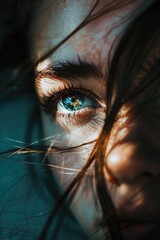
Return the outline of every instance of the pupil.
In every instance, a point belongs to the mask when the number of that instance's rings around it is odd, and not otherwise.
[[[62,102],[64,106],[67,110],[75,111],[81,109],[83,107],[84,101],[84,97],[82,96],[73,95],[71,96],[65,96],[62,100]]]

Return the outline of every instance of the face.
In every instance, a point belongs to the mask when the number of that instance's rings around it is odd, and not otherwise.
[[[90,23],[72,36],[51,55],[37,66],[37,76],[35,82],[37,93],[42,106],[42,115],[45,143],[49,148],[48,153],[49,159],[58,182],[61,188],[65,190],[77,174],[81,170],[93,148],[96,140],[103,126],[105,117],[105,80],[109,72],[109,68],[107,63],[112,54],[109,55],[112,45],[118,42],[118,37],[124,30],[129,21],[133,19],[134,15],[134,10],[141,11],[145,6],[144,2],[143,8],[139,8],[140,1],[135,2],[114,10]],[[136,117],[133,122],[122,127],[128,120],[124,114],[130,110],[130,107],[126,106],[121,109],[120,114],[122,116],[113,129],[108,149],[110,150],[107,160],[107,168],[110,171],[105,170],[106,184],[108,188],[118,216],[121,221],[127,221],[131,218],[142,218],[146,219],[147,216],[155,216],[156,210],[156,200],[154,205],[150,206],[151,199],[156,197],[158,186],[157,182],[147,193],[143,190],[149,179],[155,176],[158,172],[159,165],[158,160],[159,160],[157,139],[158,135],[156,131],[153,133],[155,124],[158,125],[158,120],[149,117],[145,111]],[[30,29],[30,43],[33,59],[40,58],[68,35],[82,22],[94,5],[94,1],[74,1],[70,0],[66,1],[51,1],[47,0],[44,4],[40,3],[36,9]],[[92,165],[88,170],[72,203],[71,206],[80,223],[88,235],[92,234],[97,231],[98,226],[102,216],[100,207],[97,207],[97,199],[95,189],[95,183],[94,168]],[[123,232],[125,239],[128,239],[127,235],[130,235],[129,240],[136,239],[143,235],[147,234],[148,229],[152,227],[144,225],[131,228]],[[57,154],[49,152],[52,146],[63,148],[71,147],[70,151]],[[119,184],[111,183],[111,179],[110,172],[118,180]],[[108,1],[101,1],[99,9],[104,8]],[[103,239],[99,230],[96,238]],[[123,21],[125,16],[129,16],[128,20]],[[115,147],[112,146],[117,143]]]

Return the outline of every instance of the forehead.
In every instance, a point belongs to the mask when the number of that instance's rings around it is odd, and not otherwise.
[[[82,1],[74,0],[60,0],[56,1],[50,0],[46,0],[44,1],[39,1],[36,6],[30,29],[31,32],[30,37],[31,35],[30,42],[33,56],[37,58],[41,57],[48,51],[55,46],[69,34],[81,23],[91,10],[96,2],[92,0],[80,0]],[[124,7],[118,8],[114,8],[106,14],[100,17],[96,20],[90,23],[86,26],[81,29],[75,34],[56,51],[53,56],[50,56],[49,61],[53,63],[53,62],[66,60],[75,60],[79,56],[84,59],[88,61],[90,60],[96,64],[103,62],[104,57],[107,57],[112,44],[116,37],[124,28],[127,22],[127,21],[122,23],[122,19],[128,14],[131,14],[138,5],[136,0],[132,4],[128,4]],[[96,11],[101,10],[106,6],[110,7],[111,0],[106,0],[101,2]]]

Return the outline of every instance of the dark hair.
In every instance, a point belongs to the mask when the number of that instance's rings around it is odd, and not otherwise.
[[[39,165],[40,159],[44,157],[46,150],[42,140],[32,146],[33,138],[31,126],[36,122],[39,116],[38,109],[28,120],[28,124],[26,129],[30,129],[30,133],[25,134],[25,140],[28,144],[21,147],[19,153],[27,153],[23,160],[29,163],[32,159],[35,165],[28,164],[28,169],[29,173],[32,177],[32,182],[38,194],[44,189],[44,199],[48,201],[52,204],[53,200],[57,202],[53,209],[49,209],[49,215],[47,212],[47,219],[46,223],[43,222],[44,228],[40,234],[39,239],[53,239],[58,239],[58,234],[60,234],[60,222],[64,222],[61,220],[68,217],[74,225],[75,219],[68,207],[68,203],[73,199],[88,168],[94,164],[95,169],[96,189],[99,202],[102,209],[103,225],[109,225],[111,238],[117,240],[122,238],[121,230],[118,221],[114,207],[106,187],[106,181],[104,175],[104,159],[106,159],[106,150],[110,135],[113,129],[120,117],[119,115],[120,109],[128,104],[131,104],[134,99],[140,99],[141,95],[145,92],[149,93],[145,102],[140,102],[128,113],[130,121],[150,103],[160,85],[160,29],[159,22],[160,10],[160,6],[158,2],[154,2],[149,6],[140,14],[135,14],[134,20],[128,24],[122,36],[119,36],[119,44],[116,40],[114,47],[110,50],[110,55],[109,62],[105,62],[109,65],[109,74],[106,80],[106,116],[105,123],[93,150],[85,165],[62,196],[60,191],[56,187],[54,176],[49,164]],[[17,60],[18,65],[21,59],[27,59],[18,69],[18,75],[12,76],[13,82],[18,81],[19,86],[22,86],[21,77],[25,74],[31,71],[29,78],[33,79],[33,67],[40,61],[44,60],[81,28],[104,14],[128,4],[134,1],[120,1],[110,1],[105,8],[98,10],[99,1],[96,2],[93,8],[81,24],[68,36],[53,49],[35,63],[31,64],[29,57],[28,50],[20,56],[20,60]],[[14,27],[11,28],[13,32],[8,32],[8,36],[15,34],[16,38],[21,31],[23,37],[26,33],[31,12],[32,1],[24,1],[23,7],[20,1],[8,1],[6,5],[9,10],[8,4],[14,5],[14,11],[20,13],[17,19],[22,19],[21,24],[16,19]],[[8,150],[2,152],[2,159],[5,157],[9,159],[8,154],[9,152],[13,153],[18,150],[17,148]],[[54,147],[51,151],[60,152],[70,151],[73,149],[61,149]],[[88,239],[83,232],[79,239]],[[11,41],[6,42],[1,45],[9,46]],[[36,99],[33,97],[34,89],[31,94],[34,99],[36,108],[37,104]],[[113,181],[118,185],[118,180],[113,176]],[[23,93],[26,92],[26,85],[28,86],[28,80],[24,87]],[[22,233],[30,239],[30,233]],[[28,90],[33,89],[33,85],[29,85]],[[61,227],[66,229],[65,222]],[[4,55],[6,47],[2,47]],[[7,96],[2,92],[2,98]],[[38,132],[41,127],[41,123],[39,123]],[[8,235],[3,234],[3,239]],[[13,89],[5,91],[9,91],[8,95]],[[148,235],[148,240],[152,237]],[[41,135],[38,138],[43,139]],[[16,99],[17,93],[14,95]],[[65,209],[65,213],[61,210]],[[26,37],[23,42],[26,41]],[[4,90],[4,87],[0,89]],[[35,107],[32,111],[35,111]],[[22,158],[22,154],[19,156]]]

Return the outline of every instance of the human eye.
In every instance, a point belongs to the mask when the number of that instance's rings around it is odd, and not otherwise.
[[[98,105],[97,101],[96,101],[90,97],[85,96],[83,93],[79,93],[78,91],[74,91],[73,93],[69,93],[61,98],[58,103],[57,106],[57,110],[59,113],[74,114],[78,112],[79,111],[83,111],[89,108],[91,109],[99,107],[98,106]]]
[[[61,127],[68,130],[72,130],[74,128],[80,127],[84,127],[90,123],[89,127],[97,128],[97,127],[101,121],[102,124],[102,116],[104,112],[104,107],[102,107],[101,101],[97,95],[90,89],[86,89],[81,86],[79,87],[69,86],[65,86],[64,84],[63,88],[59,89],[52,89],[52,91],[50,91],[49,96],[43,96],[41,103],[41,104],[43,108],[47,113],[51,114],[53,120],[57,122]]]

